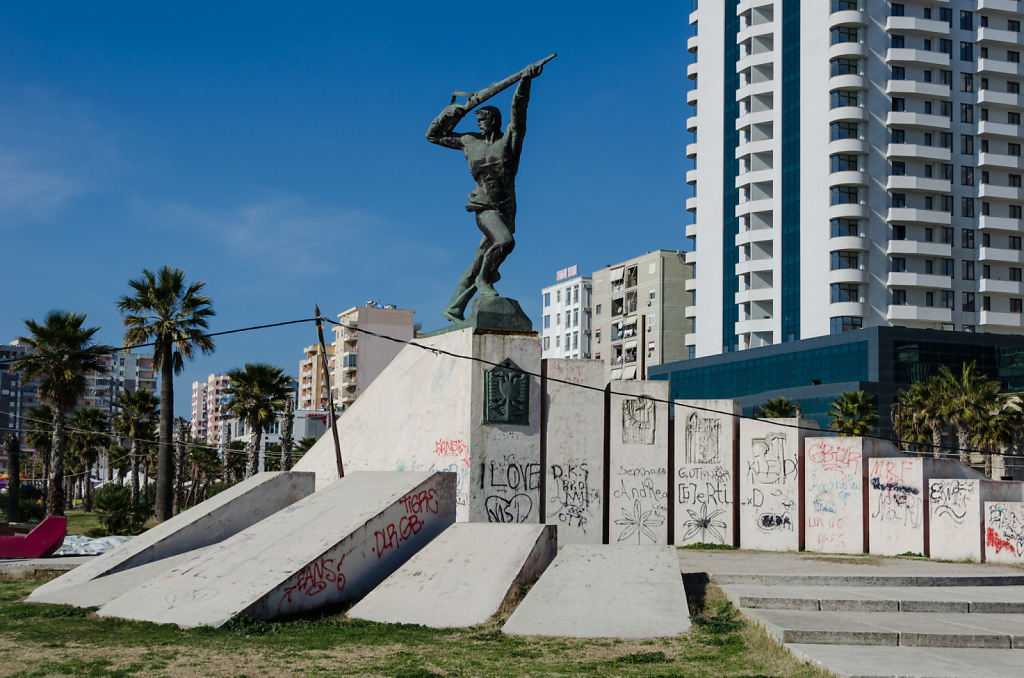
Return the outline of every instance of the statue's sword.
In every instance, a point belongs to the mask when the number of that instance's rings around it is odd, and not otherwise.
[[[525,75],[527,70],[534,66],[542,66],[556,57],[556,52],[541,60],[522,69],[518,72],[502,80],[475,92],[453,91],[451,100],[451,104],[455,104],[458,97],[463,96],[467,97],[465,104],[467,110],[471,110],[481,103],[520,81]]]

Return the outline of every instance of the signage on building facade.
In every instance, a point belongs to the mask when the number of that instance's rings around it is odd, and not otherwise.
[[[556,275],[556,280],[561,281],[576,276],[578,271],[578,265],[573,265],[573,266],[559,270]]]

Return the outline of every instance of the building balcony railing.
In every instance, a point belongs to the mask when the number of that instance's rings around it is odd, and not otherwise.
[[[886,21],[885,31],[904,34],[914,34],[932,36],[944,36],[949,34],[950,28],[947,22],[908,16],[889,16]]]
[[[886,61],[891,64],[898,63],[906,63],[918,65],[933,66],[941,66],[948,67],[950,63],[950,56],[943,52],[939,52],[910,48],[888,48],[886,55]]]
[[[887,250],[887,254],[892,255],[913,255],[935,257],[952,258],[952,245],[936,242],[928,242],[903,239],[905,240],[889,240]]]
[[[886,317],[889,322],[911,322],[944,323],[952,322],[952,310],[944,307],[931,307],[911,305],[889,305]]]
[[[921,288],[944,289],[951,289],[952,285],[952,278],[949,276],[908,272],[891,272],[888,274],[887,285],[890,287],[904,287]]]
[[[889,223],[917,223],[926,224],[947,225],[951,223],[951,215],[947,212],[932,210],[928,210],[913,208],[905,208],[890,207],[886,216]]]
[[[1020,264],[1024,264],[1024,251],[1015,249],[1011,249],[988,247],[981,247],[979,250],[979,260],[986,262],[990,262]]]
[[[979,230],[990,230],[1020,232],[1024,227],[1024,223],[1021,219],[1005,217],[995,217],[986,215],[982,215],[979,219]]]
[[[981,311],[979,315],[979,324],[986,327],[1017,329],[1024,328],[1024,316],[1019,313],[1000,312],[990,311]]]
[[[951,122],[948,117],[939,115],[902,111],[890,111],[887,116],[886,120],[886,124],[893,127],[906,128],[938,129],[943,130],[949,129]]]
[[[1017,296],[1024,296],[1024,282],[1019,281],[1001,280],[986,278],[979,281],[979,292],[986,294],[1001,294]]]
[[[951,86],[934,83],[930,83],[914,80],[890,80],[887,82],[886,93],[891,96],[917,96],[935,98],[949,98],[951,93]]]

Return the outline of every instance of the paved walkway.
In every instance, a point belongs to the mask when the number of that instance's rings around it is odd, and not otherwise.
[[[1024,668],[1024,569],[995,565],[940,562],[914,559],[743,551],[678,551],[683,576],[707,574],[744,613],[797,656],[845,677],[927,676],[933,678],[968,676],[1021,676]]]

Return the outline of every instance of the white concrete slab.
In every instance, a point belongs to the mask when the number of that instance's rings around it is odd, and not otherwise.
[[[546,382],[546,448],[545,523],[557,526],[559,543],[601,543],[602,539],[604,462],[604,432],[602,424],[604,416],[604,365],[598,360],[549,359],[544,361],[548,378]],[[579,388],[580,384],[603,390]]]
[[[686,597],[674,547],[623,547],[584,545],[566,545],[517,608],[503,628],[505,634],[578,637],[649,638],[676,636],[686,632],[690,626]]]
[[[1024,500],[1021,482],[974,479],[933,479],[928,482],[929,526],[929,555],[933,558],[949,560],[969,560],[981,563],[984,559],[984,502],[1008,501],[1017,502]]]
[[[554,526],[536,525],[509,525],[478,523],[459,523],[451,526],[386,579],[349,611],[349,617],[385,623],[417,624],[437,628],[472,626],[485,623],[520,586],[534,583],[554,557],[557,546]]]
[[[738,402],[730,400],[675,401],[674,458],[675,499],[674,545],[705,543],[738,545],[735,515],[735,489],[740,417],[743,409]]]
[[[610,408],[609,507],[609,543],[632,546],[668,543],[669,485],[672,481],[668,467],[668,432],[669,428],[668,405],[669,385],[667,381],[612,381],[611,386]]]
[[[800,658],[825,668],[841,678],[889,678],[896,676],[903,678],[962,678],[967,675],[976,678],[1003,678],[1020,674],[1024,658],[1024,651],[1012,649],[944,648],[801,644],[786,644],[787,648]]]
[[[131,590],[103,606],[98,615],[175,624],[185,627],[222,625],[238,613],[268,619],[361,598],[455,520],[455,474],[446,473],[353,473],[166,571],[163,575]]]
[[[28,598],[29,602],[73,604],[79,595],[63,590],[75,587],[93,579],[191,551],[223,540],[311,494],[314,489],[314,474],[293,471],[282,473],[260,473],[161,523],[106,553],[95,557],[63,575],[35,589]]]
[[[987,562],[1017,565],[1024,565],[1024,502],[986,502],[984,506],[985,520],[985,557]]]
[[[895,446],[887,441],[867,438],[830,436],[805,438],[804,473],[804,496],[805,550],[811,552],[858,554],[866,551],[865,534],[865,510],[863,489],[866,483],[867,461],[878,456],[894,457],[899,454]]]

